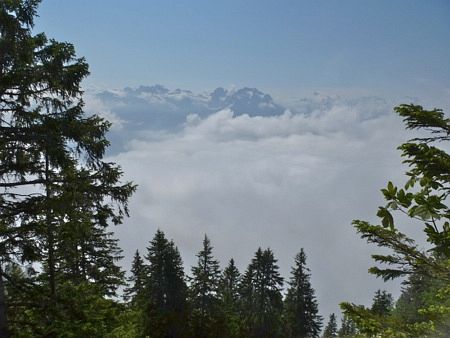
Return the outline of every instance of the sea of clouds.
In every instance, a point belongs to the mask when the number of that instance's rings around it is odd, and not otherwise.
[[[108,159],[121,165],[127,178],[140,186],[131,201],[131,217],[115,230],[125,254],[124,265],[127,269],[136,248],[145,254],[145,248],[159,227],[178,245],[183,257],[186,273],[195,262],[204,234],[209,236],[214,247],[214,253],[224,267],[232,256],[243,272],[257,248],[270,247],[276,255],[283,276],[288,278],[294,255],[303,247],[306,252],[322,315],[340,311],[337,304],[343,300],[369,305],[374,292],[379,288],[391,290],[395,295],[399,295],[399,283],[384,283],[366,272],[372,263],[369,255],[377,250],[360,239],[350,224],[353,219],[376,221],[376,208],[384,202],[379,191],[390,180],[403,184],[405,169],[396,146],[415,135],[405,131],[401,119],[391,111],[395,103],[375,96],[346,97],[316,93],[290,101],[289,109],[259,91],[247,89],[243,96],[244,104],[229,99],[237,90],[225,91],[227,104],[211,109],[212,94],[193,94],[188,91],[178,105],[166,98],[170,91],[144,94],[132,89],[88,94],[87,108],[102,113],[114,123],[111,135],[113,146]],[[266,106],[259,106],[260,100],[248,103],[249,95],[264,98]],[[407,230],[417,234],[417,229],[406,226]],[[267,105],[276,108],[268,114]],[[161,124],[153,123],[159,119],[164,120]],[[133,107],[127,112],[127,102]],[[170,120],[163,114],[171,114]]]

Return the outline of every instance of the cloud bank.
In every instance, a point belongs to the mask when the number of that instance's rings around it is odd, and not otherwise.
[[[232,256],[243,271],[258,247],[271,247],[274,251],[284,277],[288,277],[294,255],[303,247],[306,251],[321,310],[324,315],[338,311],[338,303],[345,300],[369,304],[375,290],[379,288],[397,289],[399,284],[385,284],[366,273],[371,264],[370,255],[375,250],[358,238],[350,224],[353,219],[375,220],[376,207],[383,203],[379,189],[385,186],[386,181],[403,182],[401,160],[395,147],[412,135],[405,133],[400,119],[391,112],[392,107],[382,99],[366,98],[351,101],[329,97],[320,98],[316,96],[302,101],[298,111],[266,116],[235,113],[230,107],[207,115],[188,113],[178,129],[162,131],[144,127],[139,134],[127,142],[126,151],[115,154],[110,159],[122,165],[127,178],[138,184],[139,188],[131,203],[131,217],[116,232],[125,250],[127,266],[136,248],[143,251],[159,227],[180,247],[187,273],[195,262],[195,255],[200,249],[203,236],[206,232],[214,245],[214,252],[223,267]]]

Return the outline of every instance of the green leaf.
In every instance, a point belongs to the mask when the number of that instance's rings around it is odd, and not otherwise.
[[[389,211],[384,207],[379,207],[377,214],[378,217],[381,218],[382,226],[386,228],[390,228],[392,231],[394,228],[394,221],[393,217]]]

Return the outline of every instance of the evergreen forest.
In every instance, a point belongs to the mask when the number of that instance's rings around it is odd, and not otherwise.
[[[450,137],[450,119],[439,109],[428,110],[419,105],[405,104],[393,108],[414,136],[398,147],[407,166],[407,182],[403,187],[389,181],[381,191],[386,203],[378,208],[376,224],[357,219],[352,224],[363,241],[383,249],[384,254],[373,254],[374,265],[368,272],[386,281],[399,278],[403,281],[400,298],[396,299],[384,290],[374,290],[372,305],[368,307],[342,301],[341,312],[322,318],[308,263],[308,255],[300,245],[292,260],[290,276],[280,275],[276,253],[269,248],[257,248],[245,270],[239,271],[234,257],[224,264],[215,257],[213,242],[207,235],[199,234],[196,265],[185,267],[177,244],[161,229],[156,232],[143,253],[136,249],[130,272],[121,266],[122,252],[112,226],[122,226],[129,214],[129,200],[138,187],[134,182],[126,182],[120,165],[105,160],[105,153],[109,145],[107,134],[112,124],[103,118],[85,113],[81,83],[89,74],[87,60],[78,56],[72,43],[51,40],[43,33],[33,34],[33,26],[40,0],[0,0],[0,337],[12,337],[211,338],[397,337],[450,337],[450,208],[448,202],[450,191],[450,154],[446,151]],[[420,226],[429,245],[425,251],[416,240],[401,232],[396,225],[397,215],[410,218],[414,227]]]

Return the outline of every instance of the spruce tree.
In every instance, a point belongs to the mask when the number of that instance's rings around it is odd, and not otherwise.
[[[144,335],[157,338],[161,337],[172,337],[174,338],[187,336],[187,321],[188,317],[187,296],[187,289],[181,256],[173,241],[167,240],[164,233],[159,229],[155,235],[148,248],[148,252],[146,258],[148,262],[148,275],[146,283],[146,298],[144,307]]]
[[[283,306],[281,291],[283,284],[283,280],[278,271],[279,267],[276,264],[277,260],[274,257],[273,252],[269,249],[263,250],[259,248],[244,274],[240,290],[242,303],[243,323],[243,333],[249,337],[276,337],[281,336],[281,318]]]
[[[254,325],[255,317],[255,288],[254,281],[255,275],[254,266],[250,263],[246,270],[242,276],[240,285],[239,286],[239,298],[240,322],[239,332],[241,337],[246,337],[250,336],[251,330]]]
[[[431,293],[437,293],[439,287],[435,281],[429,276],[424,276],[414,273],[405,281],[402,292],[395,305],[394,315],[403,321],[412,324],[415,322],[420,322],[426,320],[426,315],[417,311],[420,309],[426,308],[428,304],[432,299],[429,295]]]
[[[236,266],[233,258],[232,257],[224,270],[221,277],[219,291],[221,307],[225,322],[225,330],[224,337],[237,337],[239,333],[239,325],[240,321],[239,314],[239,288],[241,277],[239,270]]]
[[[131,183],[119,184],[122,174],[120,168],[113,163],[104,162],[103,157],[108,143],[105,136],[111,124],[97,116],[85,116],[80,83],[88,74],[88,66],[84,59],[76,56],[74,47],[70,44],[47,39],[44,33],[32,35],[33,22],[39,1],[0,1],[0,224],[1,228],[0,249],[4,264],[20,262],[34,266],[35,272],[24,275],[27,281],[18,286],[28,306],[9,312],[20,317],[18,310],[32,312],[37,321],[25,324],[37,326],[49,337],[61,335],[56,329],[61,318],[67,318],[80,312],[73,308],[76,304],[68,304],[64,294],[68,291],[76,298],[76,292],[85,292],[80,283],[89,284],[93,281],[101,283],[104,287],[86,286],[100,297],[107,294],[113,294],[123,275],[114,261],[120,256],[120,251],[105,229],[111,223],[118,224],[127,213],[127,202],[135,188]],[[75,258],[74,248],[78,248],[68,238],[75,239],[78,244],[89,243],[89,252],[83,255],[92,261],[84,273]],[[81,224],[87,229],[82,235],[76,224]],[[8,278],[4,269],[0,269],[4,277]],[[17,330],[26,330],[22,324]]]
[[[116,292],[119,286],[124,285],[124,272],[118,264],[118,262],[122,257],[122,250],[118,245],[118,241],[112,232],[107,231],[104,227],[90,221],[81,222],[81,218],[79,222],[62,222],[59,230],[55,248],[55,259],[58,264],[56,270],[58,280],[62,281],[69,280],[75,283],[88,282],[93,283],[101,292],[101,294],[109,296],[117,296]]]
[[[311,337],[319,337],[322,325],[322,318],[318,314],[318,306],[314,291],[311,285],[309,269],[306,266],[306,255],[302,248],[295,258],[295,266],[292,268],[288,291],[285,301],[285,310],[284,308],[286,332],[288,337],[302,338]]]
[[[224,270],[221,277],[220,286],[220,291],[221,299],[232,304],[237,304],[239,297],[239,285],[241,277],[240,273],[238,269],[235,264],[234,258],[231,258],[228,264]]]
[[[220,295],[223,300],[228,299],[230,303],[237,304],[239,297],[239,287],[241,276],[240,272],[236,266],[233,258],[231,258],[227,266],[223,271],[220,282]]]
[[[355,324],[351,319],[344,315],[342,318],[341,322],[341,326],[338,332],[338,337],[354,337],[357,333],[357,329]]]
[[[133,305],[141,305],[145,298],[145,290],[147,275],[148,267],[144,263],[143,259],[142,259],[138,250],[136,250],[133,260],[131,270],[131,275],[127,280],[129,285],[124,291],[124,299],[128,301]]]
[[[336,317],[334,313],[332,313],[329,318],[329,320],[326,326],[325,327],[324,332],[322,337],[325,338],[333,338],[338,337],[338,332],[337,326]]]
[[[377,290],[374,296],[372,305],[371,310],[374,314],[381,316],[386,316],[390,314],[392,312],[394,303],[392,295],[386,291]]]
[[[213,249],[206,234],[203,241],[203,249],[197,254],[198,262],[196,266],[192,267],[192,276],[190,288],[190,294],[192,310],[192,320],[191,322],[194,336],[199,338],[214,337],[218,336],[217,328],[219,319],[219,296],[218,292],[221,274],[218,260],[213,259],[212,250]]]

